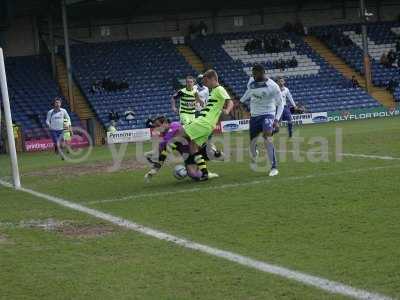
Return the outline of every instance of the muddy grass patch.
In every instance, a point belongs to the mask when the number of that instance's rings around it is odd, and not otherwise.
[[[0,227],[11,228],[26,228],[39,229],[52,232],[55,232],[64,236],[74,238],[94,238],[106,236],[111,234],[118,230],[116,227],[106,224],[91,224],[69,220],[60,220],[49,218],[50,219],[28,220],[23,220],[19,222],[15,223],[7,222],[0,223]],[[6,236],[3,237],[6,239]],[[0,235],[1,237],[4,235]]]
[[[116,231],[114,227],[109,225],[101,224],[94,225],[94,224],[89,225],[87,224],[68,224],[70,225],[59,227],[57,230],[57,232],[65,236],[73,238],[95,238],[110,235]]]
[[[0,245],[6,245],[13,244],[12,240],[10,240],[8,236],[2,233],[0,233]]]
[[[124,160],[121,164],[119,168],[115,169],[113,165],[112,161],[102,162],[97,162],[81,164],[74,164],[66,162],[64,166],[59,166],[25,173],[24,176],[57,176],[70,177],[81,176],[91,174],[99,174],[110,173],[119,171],[143,170],[150,167],[146,162],[140,162],[136,160]]]

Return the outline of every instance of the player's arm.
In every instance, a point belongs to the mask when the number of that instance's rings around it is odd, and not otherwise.
[[[274,127],[278,127],[279,119],[280,121],[283,111],[284,107],[283,102],[283,96],[279,87],[277,87],[275,95],[275,103],[277,108],[274,123]]]
[[[287,92],[287,98],[290,102],[293,107],[296,108],[297,108],[296,104],[289,90]]]
[[[176,101],[181,97],[182,93],[183,92],[179,91],[175,93],[171,98],[171,108],[173,112],[177,113],[178,111],[176,105]]]
[[[234,103],[233,102],[230,98],[225,100],[226,107],[227,108],[223,109],[224,114],[229,115],[232,110],[234,106]]]
[[[247,103],[246,103],[251,97],[250,98],[251,94],[251,90],[249,89],[247,89],[245,93],[240,99],[241,100],[239,100],[242,107],[247,111],[249,111],[249,108]]]
[[[250,100],[250,95],[251,91],[250,89],[247,89],[244,95],[240,98],[240,102],[243,103],[245,103],[249,98]]]
[[[52,115],[51,111],[52,110],[48,111],[46,119],[46,124],[49,128],[50,127],[51,117],[51,113]]]
[[[71,127],[72,126],[71,119],[67,111],[66,110],[62,111],[64,112],[64,119],[65,117],[68,121],[68,125],[69,123]]]
[[[204,104],[204,101],[200,99],[198,92],[196,90],[195,95],[195,99],[196,103],[197,103],[201,106],[205,105]]]
[[[247,86],[248,90],[250,86],[250,84],[254,81],[254,77],[251,76],[248,81]]]

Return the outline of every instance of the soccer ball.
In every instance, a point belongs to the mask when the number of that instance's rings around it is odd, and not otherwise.
[[[186,177],[187,175],[187,171],[185,167],[186,166],[180,165],[176,165],[178,166],[175,166],[173,174],[176,179],[180,180]]]

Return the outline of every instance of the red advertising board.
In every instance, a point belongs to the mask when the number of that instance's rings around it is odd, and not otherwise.
[[[54,145],[51,139],[41,139],[37,140],[33,140],[25,141],[25,148],[27,152],[31,152],[51,150],[54,149]],[[71,140],[70,144],[72,148],[81,148],[89,146],[89,143],[86,137],[82,137],[77,135],[74,135]]]

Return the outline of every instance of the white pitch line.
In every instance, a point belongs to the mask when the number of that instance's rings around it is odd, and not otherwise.
[[[370,155],[364,154],[344,153],[341,153],[338,155],[351,157],[368,158],[374,159],[391,160],[400,160],[400,158],[396,157],[388,156]]]
[[[338,156],[349,157],[368,158],[372,159],[391,160],[400,160],[400,157],[385,156],[375,155],[364,154],[350,153],[337,153]],[[334,152],[330,152],[312,151],[307,151],[301,150],[297,152],[299,152],[305,154],[309,153],[318,154],[335,154]],[[278,150],[275,152],[280,153],[294,153],[298,151],[290,150]]]
[[[217,185],[201,187],[197,187],[185,189],[181,189],[173,191],[167,191],[150,193],[136,194],[134,195],[111,199],[99,200],[85,202],[85,204],[97,204],[104,203],[121,202],[130,200],[146,198],[151,197],[155,197],[173,195],[183,193],[189,193],[201,191],[220,190],[225,189],[234,188],[252,185],[262,184],[266,184],[285,181],[292,181],[332,176],[345,174],[360,173],[366,171],[370,171],[400,167],[400,165],[391,165],[389,166],[383,166],[342,171],[327,173],[315,174],[299,176],[286,177],[280,179],[278,178],[271,179],[271,178],[264,179],[245,182]]]
[[[332,281],[324,278],[293,270],[277,265],[257,260],[232,252],[216,248],[185,239],[147,227],[119,217],[72,202],[56,197],[22,187],[18,190],[57,204],[92,216],[136,232],[162,240],[170,242],[183,247],[211,255],[217,257],[251,268],[267,273],[275,275],[326,291],[330,293],[342,295],[362,300],[393,300],[390,297],[380,294],[352,287],[336,281]],[[0,180],[0,184],[9,187],[9,183]]]

